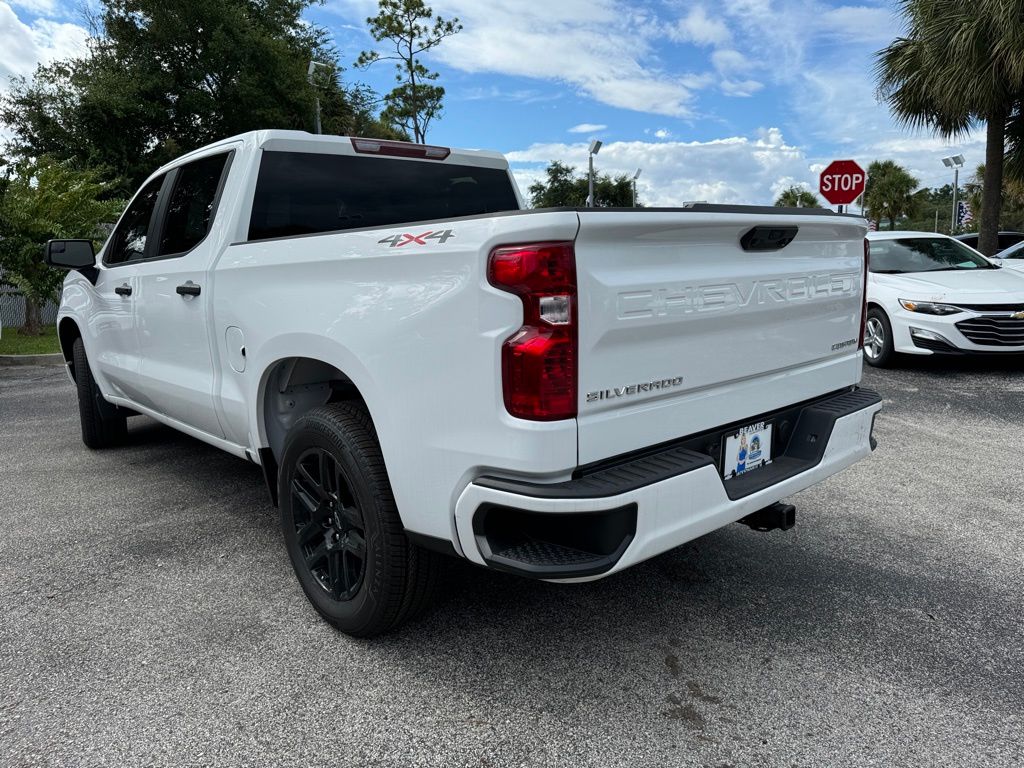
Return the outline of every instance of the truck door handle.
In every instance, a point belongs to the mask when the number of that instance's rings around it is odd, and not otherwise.
[[[187,281],[185,284],[177,286],[176,291],[179,295],[186,296],[198,296],[201,292],[201,286],[195,284],[191,281]]]
[[[132,287],[126,283],[124,285],[118,286],[114,288],[114,292],[118,295],[123,296],[130,296],[133,291]]]

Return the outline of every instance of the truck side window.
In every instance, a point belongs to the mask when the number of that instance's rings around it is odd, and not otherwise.
[[[212,220],[217,194],[229,153],[220,153],[191,162],[179,168],[168,204],[157,255],[161,256],[184,253],[192,249],[207,235]]]
[[[501,169],[389,158],[276,151],[265,151],[262,157],[249,228],[249,241],[359,228],[387,227],[394,224],[518,210],[518,204],[508,171]]]
[[[164,174],[147,183],[129,205],[123,217],[111,238],[103,260],[105,265],[116,265],[144,258],[150,225],[164,178]]]

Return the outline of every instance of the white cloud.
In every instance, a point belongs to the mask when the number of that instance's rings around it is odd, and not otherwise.
[[[654,137],[661,139],[666,139],[671,138],[672,134],[669,130],[662,128],[654,131]]]
[[[750,72],[752,68],[750,61],[743,54],[736,50],[732,49],[720,49],[713,52],[711,59],[712,63],[719,72],[723,74],[743,73]]]
[[[11,5],[16,8],[20,8],[34,15],[53,16],[57,10],[57,4],[55,0],[12,0]]]
[[[646,206],[676,206],[686,201],[705,200],[710,202],[740,204],[770,204],[779,190],[795,183],[816,184],[803,150],[787,144],[779,128],[761,129],[755,136],[736,136],[701,142],[665,141],[661,142],[623,141],[604,144],[598,159],[598,170],[603,173],[632,175],[637,167],[644,169],[637,185],[639,196]],[[552,160],[556,159],[582,169],[587,163],[587,144],[533,144],[527,149],[507,153],[517,180],[524,192],[534,180],[543,177],[543,168]]]
[[[31,74],[38,64],[85,53],[85,45],[88,35],[85,29],[77,25],[38,18],[29,25],[22,22],[10,5],[0,0],[0,92],[4,91],[12,77]]]
[[[720,17],[710,17],[703,5],[696,5],[668,31],[670,38],[676,41],[693,43],[699,45],[710,45],[719,46],[728,43],[732,37],[728,27]]]
[[[566,130],[571,133],[588,134],[594,133],[605,130],[608,126],[603,124],[581,123]]]
[[[567,83],[590,98],[613,107],[685,118],[693,113],[693,91],[704,84],[704,79],[688,72],[662,70],[652,43],[665,35],[660,24],[648,10],[612,0],[506,0],[481,3],[476,0],[445,0],[432,4],[439,15],[460,17],[465,29],[436,50],[437,57],[454,68],[471,73],[498,73]],[[363,8],[364,2],[348,2],[348,9]]]
[[[720,83],[720,87],[723,93],[730,96],[743,97],[748,97],[759,91],[764,87],[761,82],[753,80],[735,80],[725,79]]]
[[[544,93],[536,89],[523,89],[505,90],[492,85],[488,87],[475,87],[466,89],[451,95],[455,98],[471,101],[484,100],[496,100],[516,102],[524,104],[529,104],[547,101],[553,101],[561,98],[562,94],[556,93]]]
[[[867,6],[842,6],[826,11],[816,17],[816,27],[825,35],[835,38],[841,42],[870,44],[882,47],[892,42],[898,30],[898,20],[891,8]]]
[[[753,66],[746,56],[734,49],[718,49],[711,56],[712,63],[717,71],[722,77],[719,86],[722,92],[728,96],[747,97],[752,95],[764,87],[761,82],[743,76],[753,70]]]

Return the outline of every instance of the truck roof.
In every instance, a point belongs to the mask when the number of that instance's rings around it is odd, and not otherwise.
[[[253,149],[334,154],[358,154],[352,142],[363,138],[322,134],[313,134],[305,131],[267,129],[248,132],[229,137],[196,149],[179,157],[158,170],[163,171],[182,163],[194,156],[219,147],[246,145]],[[450,153],[442,159],[426,159],[411,157],[401,158],[417,162],[442,162],[453,164],[508,169],[508,164],[503,154],[490,150],[444,148]],[[362,139],[369,143],[377,143],[390,146],[407,146],[411,149],[425,146],[412,143],[373,139]]]

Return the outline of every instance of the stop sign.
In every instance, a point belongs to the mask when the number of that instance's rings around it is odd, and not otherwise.
[[[824,198],[834,205],[846,205],[851,203],[864,192],[866,181],[866,175],[862,168],[855,162],[851,160],[838,160],[829,164],[820,175],[819,189]]]

